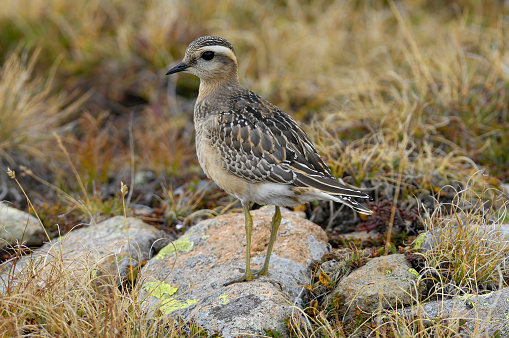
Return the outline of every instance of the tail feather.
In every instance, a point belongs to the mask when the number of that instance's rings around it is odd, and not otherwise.
[[[368,199],[370,196],[358,190],[347,187],[342,180],[338,180],[333,177],[329,177],[318,175],[309,175],[302,171],[297,171],[297,174],[294,183],[296,186],[317,188],[320,191],[319,194],[327,199],[333,200],[337,202],[342,203],[348,206],[359,213],[367,215],[373,214],[373,211],[366,206],[356,201],[354,198]]]
[[[371,210],[366,206],[357,202],[357,201],[348,196],[341,196],[335,195],[337,196],[331,196],[331,199],[337,202],[342,203],[348,206],[357,212],[362,214],[369,215],[373,214],[373,211]]]
[[[336,179],[323,176],[313,175],[307,175],[298,173],[294,183],[295,185],[300,186],[312,187],[318,189],[323,192],[327,194],[334,195],[346,196],[366,199],[370,196],[358,190],[352,189],[343,184]]]

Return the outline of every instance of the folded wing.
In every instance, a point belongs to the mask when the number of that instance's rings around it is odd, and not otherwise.
[[[350,188],[343,184],[334,177],[331,171],[322,160],[304,131],[298,126],[292,118],[278,108],[252,92],[247,92],[234,102],[231,110],[217,113],[216,128],[210,137],[215,146],[220,149],[223,162],[230,173],[252,182],[270,182],[284,184],[289,184],[300,187],[313,187],[327,194],[339,196],[338,201],[346,204],[357,210],[358,203],[348,197],[363,198],[370,198],[365,193]]]

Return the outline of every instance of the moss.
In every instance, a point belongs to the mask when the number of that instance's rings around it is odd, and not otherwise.
[[[160,307],[161,312],[164,314],[169,314],[174,311],[187,308],[188,307],[192,305],[197,303],[200,299],[191,299],[187,300],[183,303],[175,299],[169,299],[163,303]]]
[[[225,305],[229,303],[230,302],[229,297],[229,296],[226,292],[224,293],[220,296],[219,295],[218,299],[222,300],[222,305]]]
[[[420,277],[420,275],[415,269],[411,268],[407,271],[414,275],[416,280]]]
[[[145,284],[144,287],[145,290],[150,293],[150,295],[159,299],[170,296],[177,292],[178,288],[174,287],[173,287],[169,284],[159,281],[153,281]]]
[[[174,242],[169,244],[162,249],[160,251],[155,258],[158,259],[164,259],[166,256],[175,254],[176,251],[185,252],[189,252],[193,249],[194,245],[194,242],[190,241],[188,237],[183,237],[178,240]]]
[[[145,284],[144,288],[152,296],[161,300],[161,303],[159,309],[163,314],[169,314],[177,310],[184,309],[192,305],[197,303],[200,299],[189,299],[184,302],[180,302],[180,301],[171,296],[177,292],[179,288],[174,287],[167,283],[160,281],[153,281]]]
[[[422,233],[417,237],[414,245],[414,249],[418,250],[419,249],[420,249],[425,240],[427,236],[427,232],[423,232],[425,233]]]

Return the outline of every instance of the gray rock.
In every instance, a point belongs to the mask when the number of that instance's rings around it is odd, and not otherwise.
[[[351,249],[344,248],[334,250],[335,259],[325,261],[320,266],[320,272],[326,275],[329,283],[335,288],[336,285],[352,271],[351,262],[355,260],[361,260],[368,261],[372,258],[373,254],[371,249],[365,249],[353,252]],[[329,289],[330,286],[319,283],[315,285],[313,293],[316,295],[327,294],[332,294]],[[323,301],[322,305],[326,306],[329,298],[325,297]]]
[[[374,258],[364,265],[354,271],[338,283],[330,297],[334,296],[339,297],[343,300],[345,305],[342,311],[346,313],[350,313],[356,309],[366,312],[375,312],[379,307],[379,302],[385,308],[395,308],[413,304],[423,290],[424,286],[416,286],[419,278],[418,272],[414,270],[402,254],[396,254]]]
[[[42,226],[36,218],[27,213],[11,207],[6,203],[0,202],[0,248],[5,247],[10,245],[21,244],[22,241],[29,245],[39,245],[43,242],[44,238]]]
[[[31,255],[24,257],[17,262],[13,272],[9,272],[12,267],[7,265],[0,273],[0,291],[4,288],[10,275],[14,274],[14,279],[21,276],[29,270],[37,272],[34,276],[43,280],[45,273],[52,273],[56,267],[55,260],[63,265],[58,267],[72,272],[73,276],[81,276],[88,273],[103,278],[105,283],[115,282],[119,283],[127,276],[130,269],[151,258],[153,254],[169,241],[163,239],[168,235],[136,218],[118,216],[97,224],[93,224],[86,227],[74,230],[34,251]],[[128,226],[129,237],[126,232],[126,222]],[[103,283],[99,278],[98,282]]]
[[[449,242],[453,242],[467,238],[472,243],[481,249],[485,254],[489,254],[494,260],[496,259],[501,262],[498,267],[505,279],[509,278],[509,224],[476,224],[479,222],[465,223],[462,229],[456,223],[452,222],[442,227],[435,227],[430,230],[419,235],[415,243],[414,248],[422,251],[433,250],[440,246],[443,241]],[[466,234],[458,234],[458,231],[466,232]]]
[[[503,192],[509,197],[509,184],[502,184],[501,187]]]
[[[146,185],[155,180],[157,177],[153,171],[147,170],[141,170],[136,173],[134,177],[134,183],[133,181],[134,186]]]
[[[155,210],[152,208],[148,206],[140,204],[131,204],[129,207],[129,211],[130,211],[132,216],[133,215],[140,217],[149,217],[154,214]]]
[[[219,332],[226,337],[251,334],[265,334],[265,328],[285,332],[284,320],[301,306],[305,292],[303,286],[310,282],[309,264],[314,260],[319,260],[327,251],[327,236],[321,228],[291,212],[283,209],[281,226],[275,243],[268,274],[253,281],[224,286],[222,284],[241,274],[239,270],[245,266],[245,239],[243,214],[229,214],[203,221],[192,227],[177,241],[167,246],[142,269],[140,280],[145,310],[155,316],[162,314],[187,321],[194,321],[210,333]],[[274,208],[266,207],[253,212],[254,229],[252,239],[252,268],[259,268],[263,263],[270,233],[270,223]]]
[[[375,242],[381,237],[380,233],[374,230],[370,230],[372,231],[357,231],[350,233],[343,234],[341,235],[344,239],[351,240],[359,240],[362,242],[372,241]]]
[[[494,247],[499,247],[503,252],[503,247],[509,246],[509,225],[505,224],[497,224],[481,225],[474,223],[474,227],[467,223],[467,229],[462,229],[462,231],[468,231],[468,235],[471,236],[478,237],[483,244]],[[426,232],[420,235],[416,241],[415,249],[428,250],[433,250],[442,240],[444,238],[448,239],[456,237],[459,228],[458,224],[454,224],[449,224],[442,227],[437,226]]]
[[[462,336],[471,337],[494,337],[498,330],[498,337],[509,337],[509,288],[506,288],[483,295],[472,295],[458,296],[452,299],[431,302],[416,306],[408,307],[400,311],[399,315],[413,320],[421,319],[424,323],[431,324],[437,320],[457,323],[462,322]],[[379,317],[379,321],[384,319]]]

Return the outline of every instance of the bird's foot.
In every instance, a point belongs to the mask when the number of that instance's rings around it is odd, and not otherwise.
[[[262,275],[267,275],[268,269],[261,268],[263,269],[250,271],[249,273],[245,273],[239,277],[233,279],[223,284],[223,286],[227,286],[236,283],[238,283],[255,279],[261,276]],[[241,273],[243,270],[245,269],[241,269]]]
[[[257,277],[251,273],[247,274],[248,273],[245,273],[239,277],[232,279],[223,284],[223,286],[227,286],[233,284],[251,280]]]
[[[252,273],[252,274],[257,277],[254,278],[256,278],[262,275],[267,275],[268,271],[268,266],[267,268],[263,267],[259,270],[254,270]]]

